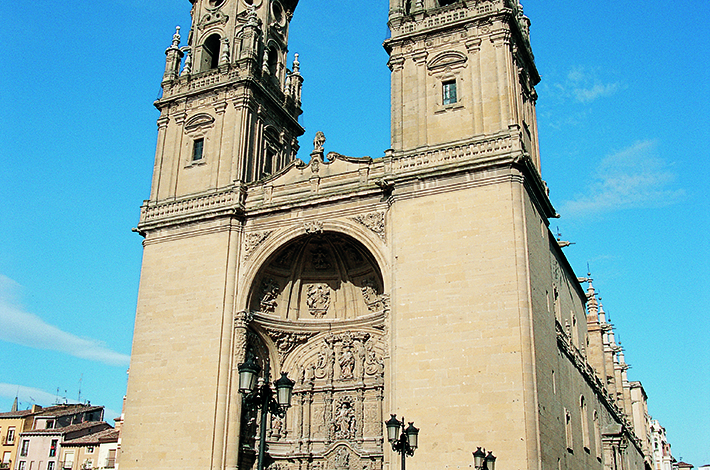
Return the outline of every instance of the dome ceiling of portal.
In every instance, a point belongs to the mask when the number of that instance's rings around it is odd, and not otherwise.
[[[347,320],[382,311],[386,303],[383,294],[382,276],[373,258],[363,245],[348,236],[329,232],[307,235],[289,243],[269,258],[256,277],[250,293],[250,309],[291,321]]]

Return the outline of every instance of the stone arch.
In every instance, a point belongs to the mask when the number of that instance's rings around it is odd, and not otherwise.
[[[316,229],[315,231],[290,240],[272,253],[261,265],[250,285],[246,308],[251,311],[273,316],[285,321],[311,321],[323,319],[343,321],[385,310],[384,284],[382,273],[375,259],[366,247],[351,236],[341,233]]]
[[[363,225],[353,220],[340,220],[317,222],[311,222],[279,231],[273,232],[268,231],[252,232],[253,235],[257,235],[261,241],[248,255],[250,262],[241,276],[240,284],[245,288],[240,289],[235,304],[238,310],[248,310],[248,300],[250,293],[248,289],[252,284],[263,264],[281,248],[292,241],[307,234],[308,231],[313,229],[342,234],[350,237],[364,246],[374,260],[382,274],[385,292],[389,292],[391,288],[389,277],[389,265],[385,253],[383,240]]]
[[[258,357],[263,370],[264,358],[269,358],[272,381],[283,371],[296,381],[292,407],[285,417],[271,417],[266,429],[270,458],[277,462],[298,460],[299,465],[314,461],[329,468],[353,464],[381,468],[384,456],[382,426],[386,359],[388,350],[385,323],[389,300],[384,291],[384,276],[375,251],[367,247],[376,243],[366,237],[356,237],[342,229],[349,223],[340,221],[340,231],[336,223],[306,223],[302,228],[282,232],[275,237],[267,231],[266,240],[253,256],[249,271],[245,274],[240,304],[248,311],[246,356]],[[256,417],[247,410],[242,415],[242,447],[255,448]],[[308,455],[299,460],[303,448],[309,448]]]
[[[219,63],[220,53],[222,40],[221,35],[217,32],[208,35],[201,44],[201,56],[198,71],[203,72],[217,68]]]

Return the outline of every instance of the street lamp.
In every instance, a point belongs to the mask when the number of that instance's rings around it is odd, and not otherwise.
[[[415,450],[418,446],[418,437],[419,429],[415,428],[412,421],[405,430],[405,421],[403,416],[400,422],[395,414],[391,414],[391,418],[385,422],[387,429],[387,434],[388,440],[391,444],[393,450],[401,455],[401,470],[405,470],[405,462],[406,456],[413,456]]]
[[[487,455],[484,448],[478,447],[476,451],[473,453],[474,459],[474,467],[479,470],[495,470],[495,465],[496,457],[489,451]]]
[[[259,447],[257,470],[263,470],[266,442],[266,429],[268,413],[282,417],[286,416],[286,411],[291,405],[292,393],[295,383],[287,377],[286,373],[282,372],[280,378],[273,383],[276,390],[275,396],[269,383],[270,375],[270,367],[268,357],[265,363],[264,381],[260,386],[256,386],[260,367],[250,356],[246,362],[238,366],[239,378],[239,390],[243,395],[244,407],[252,411],[261,411]]]

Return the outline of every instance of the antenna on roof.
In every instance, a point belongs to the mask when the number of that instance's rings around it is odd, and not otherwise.
[[[78,398],[77,402],[80,403],[81,403],[81,389],[83,378],[83,372],[80,377],[79,384]]]

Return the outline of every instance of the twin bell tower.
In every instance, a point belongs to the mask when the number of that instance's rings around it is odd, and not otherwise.
[[[400,463],[385,438],[384,422],[392,412],[408,417],[421,429],[419,448],[407,466],[421,470],[470,467],[477,446],[495,450],[500,469],[605,468],[602,445],[569,453],[563,410],[576,410],[583,394],[588,411],[609,424],[621,421],[579,363],[560,352],[560,325],[572,325],[571,344],[580,351],[586,334],[585,294],[547,226],[555,213],[541,179],[535,108],[538,75],[529,43],[529,21],[517,0],[390,0],[388,23],[392,36],[385,41],[391,72],[391,146],[377,159],[323,153],[324,134],[317,132],[309,163],[297,159],[303,82],[297,58],[288,66],[288,33],[298,0],[192,0],[192,24],[188,32],[178,30],[166,52],[155,161],[150,197],[143,204],[137,230],[145,241],[120,456],[121,470],[150,469],[248,470],[255,467],[258,437],[265,426],[269,470],[394,470]],[[296,383],[289,413],[261,421],[239,393],[238,366],[249,360],[257,363],[267,383],[285,371]]]

